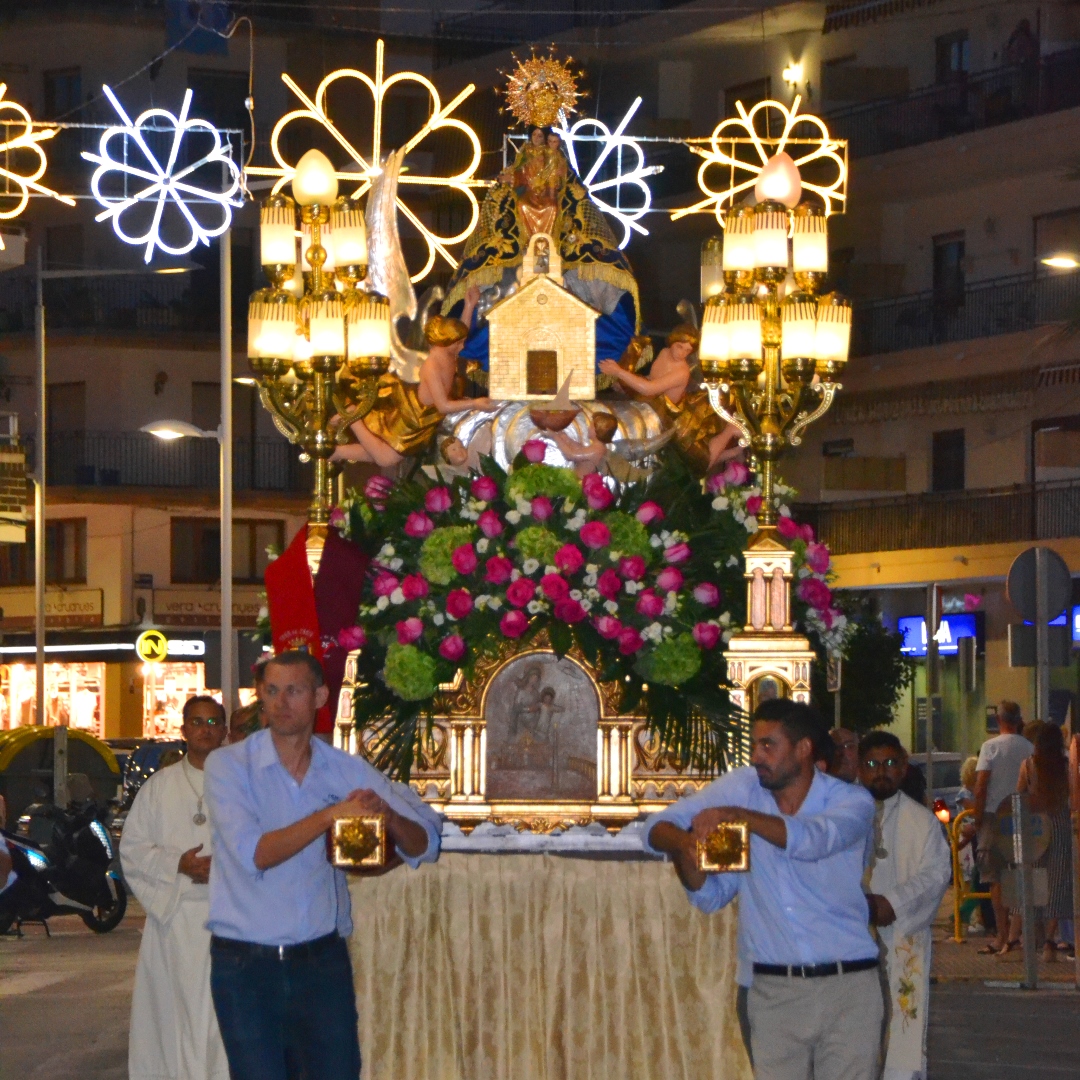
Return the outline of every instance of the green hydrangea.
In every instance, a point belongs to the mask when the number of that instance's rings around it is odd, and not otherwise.
[[[642,654],[637,663],[638,670],[646,681],[669,686],[678,686],[693,678],[701,668],[701,652],[690,633],[682,633],[662,640],[658,645]]]
[[[538,494],[551,498],[562,497],[571,502],[580,500],[582,496],[581,482],[571,469],[538,463],[527,465],[514,471],[507,482],[506,497],[511,503],[521,500],[529,500]]]
[[[642,523],[633,515],[620,511],[613,511],[603,515],[602,519],[609,529],[611,535],[610,550],[626,556],[638,555],[644,557],[647,561],[651,561],[653,552],[648,531]]]
[[[419,557],[419,568],[424,577],[433,584],[444,586],[449,584],[457,574],[451,560],[453,551],[459,546],[471,542],[474,530],[469,526],[447,526],[434,530],[423,542]]]
[[[437,688],[435,659],[415,646],[395,643],[388,648],[383,673],[384,682],[398,697],[410,701],[424,700],[433,696]]]
[[[516,536],[517,547],[523,559],[535,559],[543,566],[554,564],[555,555],[562,546],[561,542],[554,534],[544,527],[534,525],[522,529]]]

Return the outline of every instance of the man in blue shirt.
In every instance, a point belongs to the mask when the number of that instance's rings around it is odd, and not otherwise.
[[[739,983],[749,987],[748,1011],[752,1057],[757,1080],[873,1080],[879,1073],[884,1005],[879,969],[879,948],[868,928],[869,911],[862,882],[875,811],[874,800],[864,788],[832,778],[814,767],[828,730],[813,708],[786,700],[764,702],[753,715],[751,766],[727,773],[698,794],[674,804],[646,822],[647,847],[669,855],[692,903],[705,912],[716,911],[739,896]],[[698,869],[697,846],[720,822],[747,822],[751,836],[750,870],[746,873],[707,874]]]
[[[360,1062],[352,972],[345,939],[353,931],[346,875],[328,862],[325,835],[335,819],[377,813],[385,815],[388,846],[412,867],[438,858],[440,818],[403,786],[394,784],[364,760],[333,748],[313,736],[316,713],[329,697],[320,664],[306,652],[290,651],[273,658],[259,672],[258,691],[267,728],[210,755],[205,766],[205,792],[215,855],[210,869],[211,991],[233,1080],[359,1080]]]

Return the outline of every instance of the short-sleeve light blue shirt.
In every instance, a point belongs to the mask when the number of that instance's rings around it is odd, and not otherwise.
[[[323,835],[285,862],[261,872],[253,860],[259,840],[266,833],[286,827],[347,797],[355,789],[370,789],[384,799],[394,811],[421,825],[428,834],[428,849],[416,859],[398,852],[411,867],[438,859],[442,819],[406,787],[392,782],[366,761],[312,738],[312,759],[301,783],[297,783],[280,762],[269,730],[259,731],[240,743],[211,752],[205,765],[205,795],[213,842],[208,929],[219,937],[274,946],[300,944],[336,931],[345,937],[353,932],[347,875],[330,864]]]
[[[782,815],[771,792],[761,786],[755,769],[748,767],[729,772],[695,795],[678,801],[647,820],[644,831],[646,849],[651,828],[662,820],[688,830],[696,814],[709,807],[735,806],[785,818],[788,844],[782,850],[757,835],[751,837],[751,870],[747,873],[710,874],[701,890],[687,893],[692,903],[705,912],[715,911],[739,897],[739,982],[750,985],[750,964],[807,965],[873,958],[879,950],[868,928],[868,906],[862,885],[875,811],[874,798],[863,788],[817,772],[802,806],[795,815]]]

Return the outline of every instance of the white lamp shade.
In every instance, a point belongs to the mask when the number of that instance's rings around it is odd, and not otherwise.
[[[799,171],[792,158],[785,152],[780,152],[769,159],[759,174],[755,186],[755,197],[758,202],[775,201],[793,209],[798,203],[801,196],[801,179]]]
[[[309,321],[309,339],[313,356],[344,356],[346,351],[345,344],[345,320],[343,303],[338,299],[318,299],[312,302]]]
[[[302,332],[298,330],[294,335],[292,346],[292,360],[301,363],[312,360],[313,352],[309,338]]]
[[[781,359],[812,358],[816,356],[816,345],[817,303],[813,298],[803,294],[799,296],[794,296],[785,301],[781,308],[782,326]]]
[[[730,272],[751,271],[755,268],[754,217],[749,213],[736,214],[731,212],[727,218],[723,244],[722,269]]]
[[[316,205],[330,205],[338,196],[338,183],[333,165],[324,153],[316,149],[311,149],[302,156],[297,164],[292,183],[293,196],[300,206]]]
[[[293,341],[296,331],[296,306],[294,302],[282,302],[268,303],[256,297],[249,305],[248,330],[248,358],[253,359],[291,359],[293,354]]]
[[[703,317],[698,351],[700,360],[725,364],[731,359],[731,334],[727,314],[728,304],[706,304]]]
[[[823,299],[819,304],[816,329],[815,350],[814,357],[820,363],[845,364],[849,355],[852,315],[851,306],[845,301],[835,296]]]
[[[723,266],[718,264],[707,265],[703,264],[700,269],[700,298],[702,303],[723,292],[725,284],[723,276]]]
[[[782,210],[766,209],[763,204],[755,211],[753,240],[754,250],[754,264],[756,268],[786,268],[788,264],[788,215]]]
[[[380,297],[363,297],[349,309],[348,320],[348,358],[352,360],[375,357],[387,358],[391,356],[389,304]]]
[[[343,209],[339,203],[331,213],[331,230],[333,237],[335,266],[346,266],[367,265],[368,258],[366,230],[363,212],[358,208]]]
[[[793,218],[792,235],[792,263],[795,272],[811,272],[826,273],[828,269],[828,244],[826,219],[821,213],[801,212],[804,208],[798,207]]]
[[[281,265],[296,265],[295,208],[290,204],[265,206],[260,209],[260,262],[262,266]]]
[[[761,311],[759,305],[753,302],[741,302],[729,306],[727,320],[730,337],[730,359],[760,359],[762,350],[761,329]]]
[[[320,244],[327,255],[322,267],[323,272],[330,272],[336,269],[336,236],[327,225],[322,225],[320,229]],[[313,229],[311,224],[303,224],[302,229],[301,249],[302,253],[302,270],[306,273],[311,272],[312,268],[308,261],[307,256],[308,249],[312,246]]]

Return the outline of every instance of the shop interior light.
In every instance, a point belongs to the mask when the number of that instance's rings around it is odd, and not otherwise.
[[[1055,269],[1075,269],[1080,268],[1080,260],[1075,256],[1067,254],[1058,254],[1041,260],[1042,264]]]
[[[217,438],[217,431],[206,431],[186,422],[175,420],[162,420],[152,422],[142,426],[139,431],[150,434],[164,441],[172,441],[187,437],[205,438],[210,437]]]

